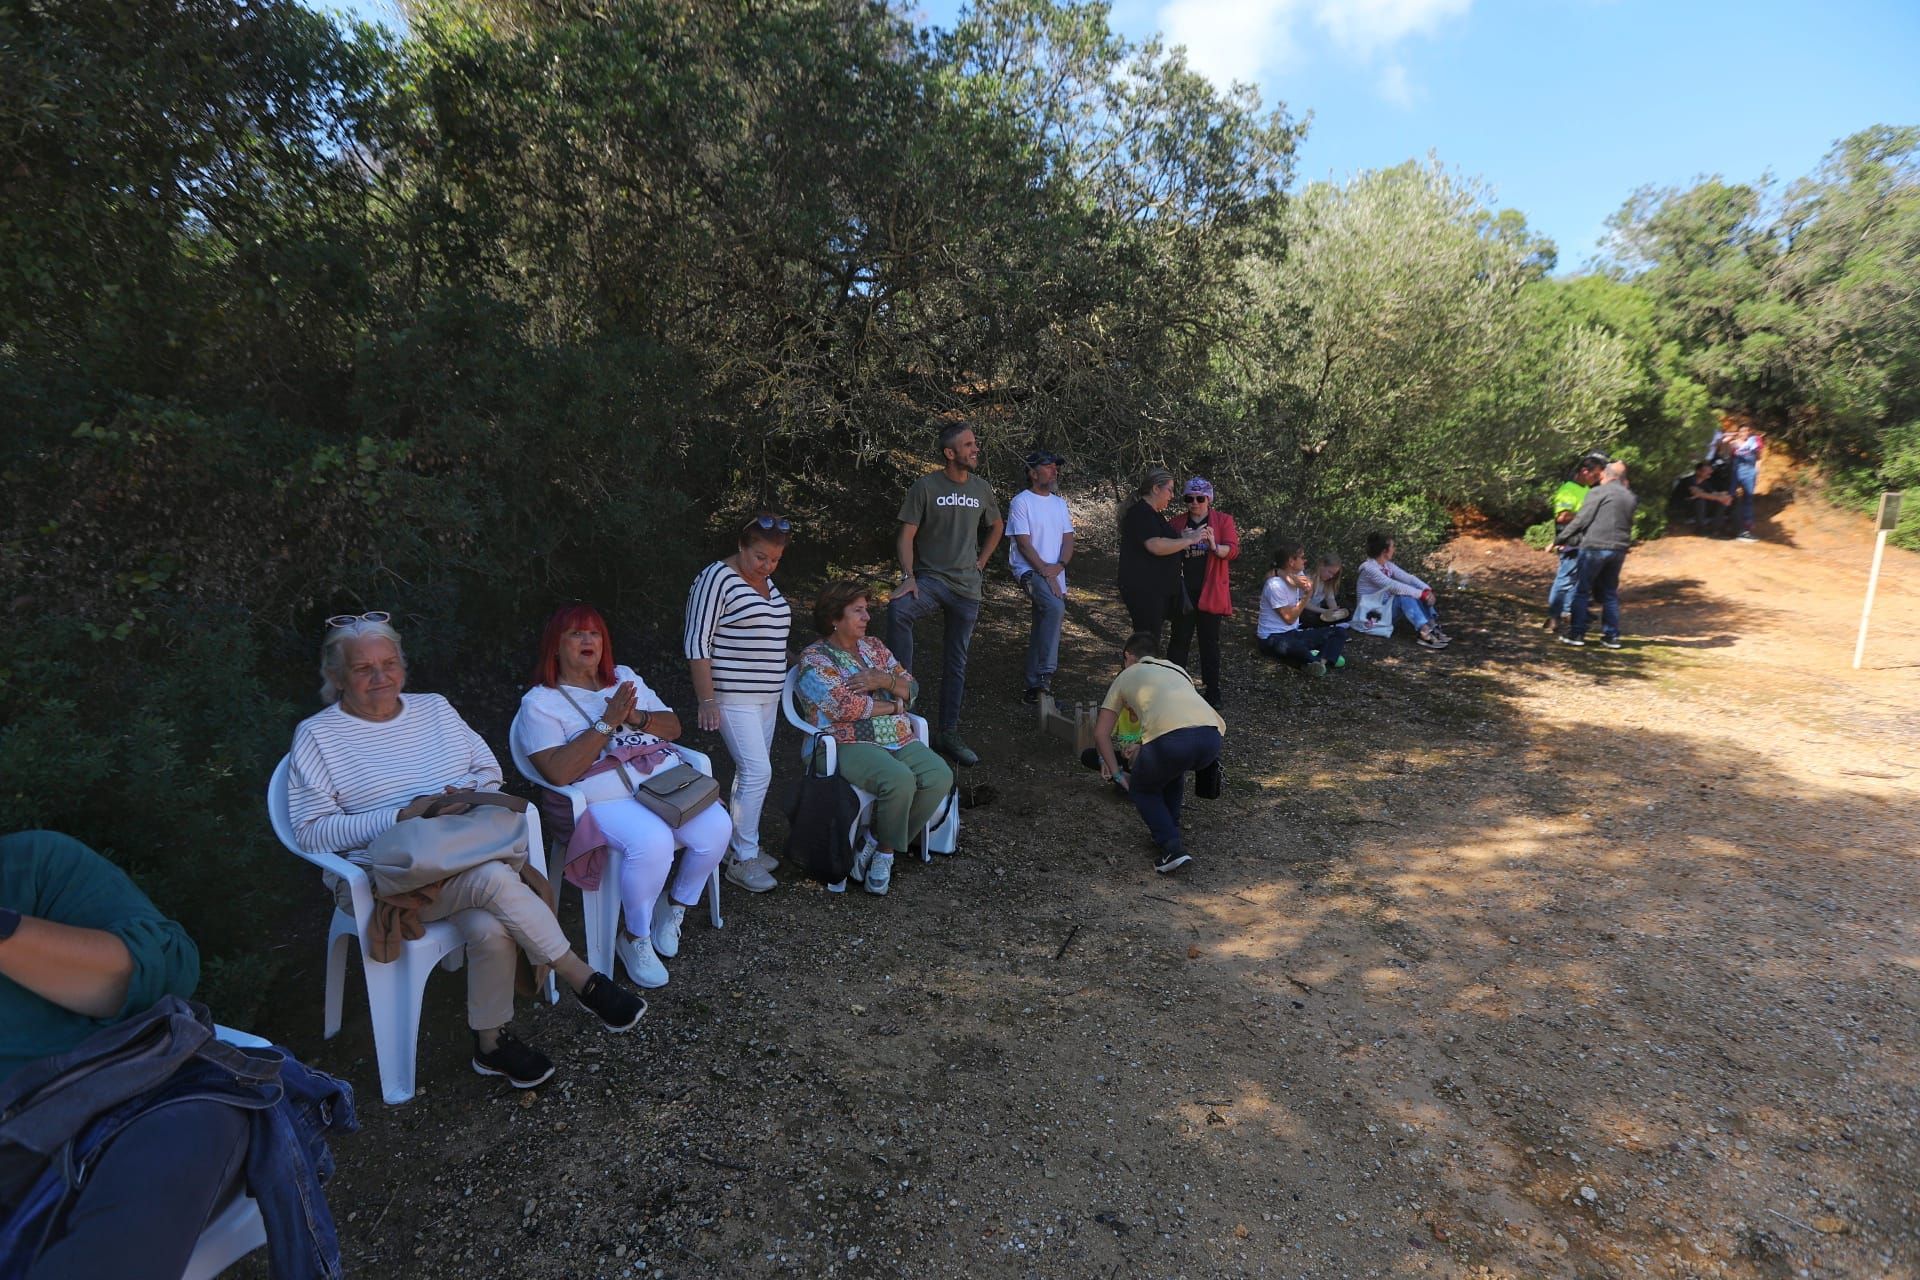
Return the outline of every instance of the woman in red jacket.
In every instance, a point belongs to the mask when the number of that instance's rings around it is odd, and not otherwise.
[[[1191,639],[1198,630],[1204,698],[1217,708],[1221,700],[1220,661],[1220,636],[1223,619],[1232,615],[1228,565],[1240,554],[1240,542],[1233,517],[1213,509],[1214,487],[1204,478],[1196,476],[1186,482],[1183,492],[1187,513],[1183,521],[1177,517],[1171,522],[1178,535],[1205,526],[1209,535],[1196,541],[1182,556],[1184,607],[1172,620],[1168,660],[1185,667]]]

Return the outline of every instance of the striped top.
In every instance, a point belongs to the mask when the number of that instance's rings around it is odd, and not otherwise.
[[[715,561],[697,576],[690,591],[686,608],[683,648],[686,660],[709,660],[715,693],[778,698],[787,670],[787,649],[792,611],[778,587],[769,580],[769,593],[765,598],[725,561]]]
[[[290,753],[289,808],[295,838],[303,848],[316,852],[341,852],[360,849],[395,824],[398,811],[420,795],[454,786],[460,789],[499,789],[503,773],[493,753],[441,695],[408,693],[402,697],[400,713],[392,720],[372,723],[349,715],[336,703],[297,726]]]

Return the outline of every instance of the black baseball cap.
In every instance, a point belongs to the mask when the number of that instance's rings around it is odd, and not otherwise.
[[[1064,457],[1056,453],[1042,449],[1037,449],[1027,454],[1024,459],[1024,466],[1030,470],[1045,465],[1062,465],[1065,461]]]

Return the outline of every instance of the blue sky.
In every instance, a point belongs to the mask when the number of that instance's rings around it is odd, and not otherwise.
[[[1490,183],[1501,206],[1518,208],[1559,246],[1562,271],[1578,267],[1595,253],[1606,219],[1640,185],[1683,185],[1708,173],[1748,182],[1769,171],[1786,181],[1810,172],[1837,139],[1875,123],[1920,125],[1920,3],[1915,0],[1827,0],[1823,3],[1716,0],[1114,0],[1113,25],[1136,39],[1159,31],[1188,46],[1195,65],[1223,83],[1236,77],[1259,85],[1265,100],[1314,117],[1297,168],[1300,181],[1336,178],[1436,153],[1447,166]],[[952,26],[960,0],[898,0],[924,25]],[[391,13],[389,0],[347,0],[347,6],[380,16]]]

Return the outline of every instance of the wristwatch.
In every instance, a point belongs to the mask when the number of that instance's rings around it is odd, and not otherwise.
[[[614,732],[614,728],[610,725],[603,718],[595,720],[592,726],[593,730],[607,736],[612,736]]]
[[[9,908],[0,908],[0,942],[10,938],[17,930],[23,918],[23,914],[17,910]]]

